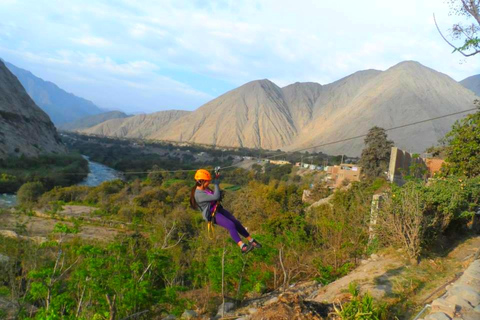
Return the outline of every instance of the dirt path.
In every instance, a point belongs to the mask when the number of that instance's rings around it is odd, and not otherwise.
[[[345,300],[345,296],[348,291],[349,284],[353,282],[357,283],[360,287],[362,292],[368,291],[373,296],[378,299],[382,298],[386,295],[392,293],[392,283],[390,280],[391,277],[399,273],[404,267],[404,262],[396,255],[391,254],[383,256],[373,255],[370,259],[364,260],[362,264],[346,276],[339,279],[320,289],[318,293],[312,300],[319,302],[327,302],[331,303]]]

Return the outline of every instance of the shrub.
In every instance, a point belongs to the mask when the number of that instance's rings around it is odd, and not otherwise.
[[[44,191],[44,189],[43,185],[39,182],[29,182],[24,184],[20,187],[20,188],[17,194],[17,199],[19,204],[23,206],[32,206],[40,197]]]
[[[420,184],[413,182],[409,182],[401,188],[394,188],[390,198],[386,200],[384,205],[379,212],[377,223],[379,228],[378,233],[379,238],[387,243],[404,248],[411,259],[417,259],[420,253],[428,223],[427,217],[424,213],[425,207],[424,195]]]
[[[386,304],[377,303],[368,293],[361,295],[357,286],[355,283],[350,283],[349,287],[349,291],[352,296],[352,300],[342,305],[338,308],[334,305],[335,314],[343,320],[384,320],[389,319],[389,316]]]

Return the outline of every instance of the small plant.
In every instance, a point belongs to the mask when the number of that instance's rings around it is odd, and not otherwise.
[[[386,304],[380,304],[374,301],[374,300],[368,293],[364,295],[360,295],[359,289],[356,283],[350,283],[349,287],[349,291],[352,296],[352,300],[344,304],[340,304],[339,309],[334,304],[335,315],[343,320],[379,320],[388,319],[388,313],[387,309]]]

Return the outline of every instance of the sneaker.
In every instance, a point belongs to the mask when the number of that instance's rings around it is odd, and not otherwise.
[[[254,239],[250,242],[250,243],[252,247],[258,249],[262,248],[262,246],[259,242]]]
[[[243,246],[241,248],[243,254],[246,254],[252,250],[253,250],[253,246],[250,244],[246,245],[248,244],[243,244]]]

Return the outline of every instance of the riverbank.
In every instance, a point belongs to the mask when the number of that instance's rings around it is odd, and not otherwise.
[[[90,161],[89,157],[85,156],[81,156],[86,160],[88,164],[88,170],[89,172],[82,182],[77,183],[77,185],[88,186],[94,187],[99,185],[104,182],[113,180],[117,179],[121,179],[121,174],[116,170],[102,164],[96,162]],[[10,208],[15,207],[17,203],[17,199],[15,194],[11,193],[4,193],[0,195],[0,208]]]

